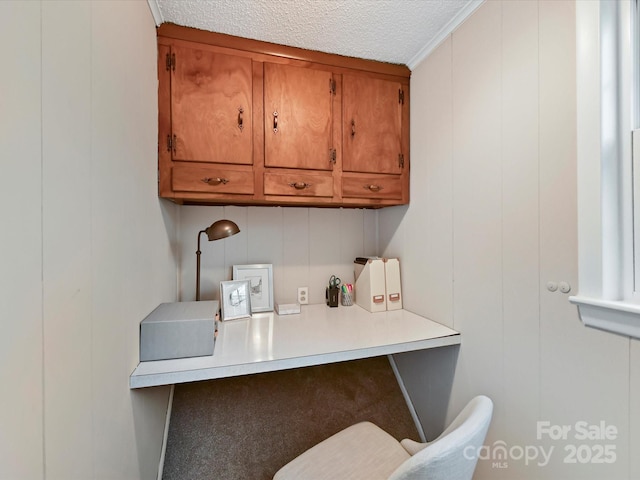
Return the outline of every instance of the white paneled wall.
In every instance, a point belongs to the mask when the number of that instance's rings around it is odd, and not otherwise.
[[[288,208],[276,207],[219,207],[181,206],[180,211],[179,243],[180,247],[180,298],[184,301],[195,300],[196,251],[198,232],[220,219],[225,218],[236,222],[241,230],[239,234],[222,240],[208,242],[204,234],[201,241],[201,299],[218,299],[219,281],[231,280],[233,264],[269,263],[273,265],[275,303],[296,303],[298,286],[309,286],[309,299],[311,304],[324,302],[325,288],[331,274],[336,274],[345,282],[353,282],[353,261],[356,256],[377,254],[376,232],[377,228],[376,211],[359,209]]]
[[[153,479],[157,476],[169,391],[166,387],[132,393],[126,380],[138,361],[138,322],[162,301],[176,300],[176,255],[177,207],[157,198],[157,98],[155,26],[146,2],[4,1],[0,3],[0,36],[7,47],[4,58],[7,70],[0,81],[0,136],[3,169],[0,207],[4,229],[1,237],[0,318],[2,322],[0,376],[4,391],[0,420],[0,478],[13,480],[60,479]]]
[[[157,199],[157,75],[155,25],[146,3],[121,0],[108,2],[92,2],[91,33],[92,57],[91,67],[92,111],[92,223],[92,361],[93,475],[97,478],[153,478],[157,471],[169,389],[153,389],[148,392],[133,393],[129,390],[126,379],[139,360],[139,322],[161,302],[176,300],[176,279],[174,275],[177,263],[174,251],[176,224],[175,206]]]
[[[424,126],[418,138],[414,138],[414,142],[420,139],[425,152],[424,159],[411,164],[411,201],[422,208],[409,208],[405,217],[406,228],[405,255],[401,255],[403,273],[408,278],[422,278],[425,282],[406,282],[403,286],[405,308],[424,312],[428,317],[448,326],[453,327],[452,253],[453,247],[452,227],[453,173],[452,163],[453,147],[451,60],[451,39],[447,38],[443,43],[424,63],[424,68],[414,73],[433,88],[412,90],[412,123]]]
[[[540,345],[538,336],[540,304],[539,275],[540,258],[539,245],[538,180],[539,134],[538,96],[539,86],[539,34],[536,22],[530,20],[538,17],[539,10],[538,1],[504,2],[502,6],[501,116],[502,222],[502,312],[504,338],[503,342],[504,372],[503,432],[509,444],[528,445],[536,443],[535,432],[532,428],[509,429],[510,424],[534,425],[539,416]]]
[[[0,321],[2,327],[0,338],[0,380],[4,391],[0,413],[0,478],[31,479],[41,478],[44,470],[44,459],[42,455],[43,415],[42,282],[42,209],[41,114],[41,19],[39,2],[0,2],[0,39],[4,45],[16,45],[19,38],[19,48],[13,48],[4,59],[4,74],[0,76],[0,140],[3,173],[0,177],[0,216],[3,225],[0,240]]]
[[[475,392],[482,391],[494,399],[503,394],[504,358],[502,303],[502,215],[501,128],[501,2],[488,2],[463,24],[452,38],[453,140],[453,302],[454,328],[464,333],[466,339],[460,354],[453,394],[452,404],[459,408]],[[501,423],[502,404],[497,403],[494,424]]]
[[[92,228],[92,201],[78,201],[91,198],[92,182],[90,158],[92,154],[91,96],[91,42],[85,41],[91,37],[91,4],[43,3],[42,43],[43,95],[42,114],[43,150],[46,154],[43,163],[43,253],[45,385],[45,447],[47,454],[47,475],[53,478],[74,477],[90,478],[92,474],[93,438],[92,423],[92,363],[92,322],[88,321],[92,313]],[[66,35],[59,35],[62,24]]]
[[[471,397],[484,392],[495,400],[494,418],[487,440],[492,454],[498,441],[510,447],[555,449],[547,466],[541,458],[527,462],[522,458],[507,457],[506,464],[494,465],[492,459],[480,462],[475,478],[508,479],[638,479],[640,462],[634,453],[640,448],[640,355],[637,341],[585,328],[565,294],[546,290],[547,281],[567,281],[577,290],[576,126],[575,81],[575,3],[571,1],[487,1],[412,72],[412,116],[411,120],[412,202],[407,209],[385,209],[379,212],[379,238],[382,255],[399,255],[403,263],[402,277],[405,307],[461,330],[463,337],[451,391],[433,382],[434,370],[448,371],[449,363],[421,364],[418,356],[400,358],[400,369],[416,399],[451,392],[448,416],[450,420]],[[602,421],[617,428],[618,434],[614,441],[584,441],[575,438],[575,429],[562,441],[537,438],[537,421],[574,427],[579,420],[598,425]],[[614,444],[616,456],[614,463],[566,462],[570,446]],[[415,405],[421,417],[428,418],[430,405]]]

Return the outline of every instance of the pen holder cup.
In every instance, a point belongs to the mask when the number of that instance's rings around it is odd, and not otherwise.
[[[342,292],[341,295],[341,304],[344,306],[352,306],[353,304],[353,297],[352,293],[348,293]]]
[[[326,297],[327,305],[330,307],[338,307],[339,301],[339,288],[327,287],[326,292]]]

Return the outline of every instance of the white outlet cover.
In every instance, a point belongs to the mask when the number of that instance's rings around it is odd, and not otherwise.
[[[308,287],[298,287],[298,294],[297,299],[299,304],[307,304],[309,303],[308,296]]]

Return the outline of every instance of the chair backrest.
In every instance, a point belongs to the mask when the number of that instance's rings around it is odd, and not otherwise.
[[[492,417],[493,405],[492,401],[486,396],[477,396],[469,402],[446,430],[436,439],[403,463],[392,474],[388,480],[471,480],[475,469],[479,450],[483,443]]]

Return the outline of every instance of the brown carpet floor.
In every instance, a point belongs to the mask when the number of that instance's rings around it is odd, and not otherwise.
[[[177,385],[175,389],[163,476],[163,480],[270,480],[279,468],[310,447],[344,428],[360,421],[370,420],[398,439],[407,438],[420,439],[387,357],[376,358],[240,377]]]

